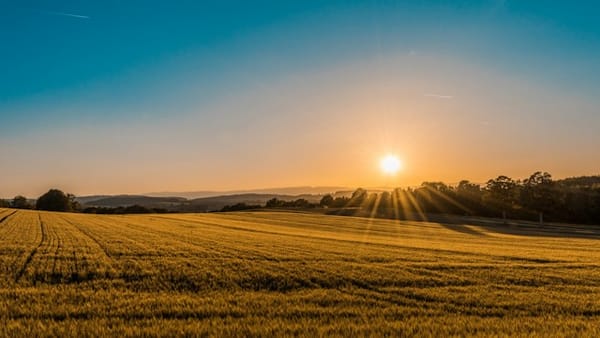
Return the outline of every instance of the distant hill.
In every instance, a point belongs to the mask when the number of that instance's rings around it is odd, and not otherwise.
[[[201,191],[179,192],[156,192],[141,194],[145,196],[158,197],[184,197],[188,199],[192,199],[230,195],[262,194],[281,195],[291,195],[295,196],[300,195],[317,195],[332,194],[339,191],[346,191],[351,190],[351,188],[334,186],[301,186],[297,187],[271,188],[242,190],[222,191]]]
[[[91,202],[107,198],[112,197],[111,195],[92,195],[90,196],[80,196],[76,197],[76,201],[83,205],[83,204],[87,204]]]
[[[264,205],[269,200],[273,198],[288,201],[302,198],[312,202],[319,202],[323,195],[313,195],[309,194],[297,195],[269,194],[247,193],[245,194],[224,195],[192,199],[188,199],[181,197],[157,197],[138,195],[96,196],[77,197],[77,200],[85,207],[125,207],[135,205],[143,206],[149,208],[163,208],[171,211],[190,212],[203,212],[220,210],[225,206],[239,203],[243,203],[255,205]]]
[[[320,195],[291,195],[269,194],[263,194],[249,193],[245,194],[227,195],[201,198],[190,200],[185,204],[181,206],[181,211],[212,211],[219,210],[228,205],[233,205],[239,203],[244,203],[250,205],[264,205],[269,200],[273,198],[288,201],[302,198],[307,200],[310,202],[318,202],[323,197]]]
[[[106,196],[98,198],[96,196],[78,197],[77,200],[85,207],[115,207],[124,206],[139,205],[151,208],[168,208],[187,202],[187,199],[180,197],[155,197],[136,195],[118,195],[116,196]]]

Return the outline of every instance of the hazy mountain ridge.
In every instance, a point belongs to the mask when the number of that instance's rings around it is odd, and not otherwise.
[[[163,208],[172,211],[202,212],[219,210],[225,206],[239,203],[243,203],[251,205],[263,205],[269,200],[275,198],[286,201],[301,199],[305,199],[310,202],[319,202],[323,195],[304,194],[300,195],[266,194],[251,193],[245,194],[223,195],[192,199],[188,199],[181,197],[158,197],[135,195],[121,195],[97,198],[93,196],[78,198],[83,207],[123,207],[135,205],[139,205],[149,208]]]
[[[114,196],[91,196],[79,197],[75,198],[83,205],[86,206],[109,207],[128,206],[137,204],[138,205],[153,207],[162,207],[170,205],[179,204],[188,201],[187,199],[180,197],[155,197],[140,195],[116,195]]]
[[[85,207],[122,207],[138,205],[150,208],[162,208],[174,211],[208,211],[219,210],[225,206],[240,203],[244,203],[252,205],[263,205],[272,198],[288,201],[302,198],[312,202],[317,202],[326,194],[331,194],[335,197],[348,196],[352,193],[352,189],[345,187],[330,186],[326,187],[314,186],[301,186],[297,187],[269,188],[250,190],[222,191],[201,191],[179,192],[156,192],[145,194],[123,195],[94,195],[77,197],[76,200]]]
[[[330,194],[334,197],[346,197],[351,195],[354,190],[342,187],[307,187],[299,187],[260,189],[249,191],[231,191],[227,192],[203,191],[172,193],[154,193],[146,195],[94,195],[77,197],[77,201],[85,207],[122,207],[138,205],[150,208],[163,208],[171,211],[192,212],[202,212],[219,210],[228,205],[243,203],[250,205],[264,205],[268,200],[275,198],[286,201],[304,199],[312,203],[319,202],[323,195]],[[571,187],[585,187],[594,188],[600,186],[600,175],[584,176],[559,179],[554,182],[558,184]],[[370,193],[381,193],[384,189],[366,189]],[[184,197],[200,195],[202,197]]]
[[[268,188],[221,191],[210,191],[212,190],[200,191],[174,192],[154,192],[142,194],[142,196],[161,197],[184,197],[188,199],[195,199],[209,197],[232,195],[255,194],[293,195],[317,195],[332,194],[344,190],[351,190],[351,188],[338,186],[300,186],[296,187]]]

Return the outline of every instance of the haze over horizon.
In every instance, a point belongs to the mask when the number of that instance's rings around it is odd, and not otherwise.
[[[463,178],[479,183],[502,174],[521,179],[538,170],[548,171],[556,178],[600,174],[600,39],[599,4],[589,3],[496,0],[464,2],[448,1],[422,1],[415,3],[388,1],[226,2],[107,1],[95,4],[60,0],[0,4],[0,75],[0,198],[20,194],[34,198],[53,186],[78,195],[141,193],[154,191],[245,190],[273,187],[316,186],[378,187],[413,186],[425,181],[457,182]],[[396,175],[387,175],[378,168],[381,157],[394,153],[403,163]]]

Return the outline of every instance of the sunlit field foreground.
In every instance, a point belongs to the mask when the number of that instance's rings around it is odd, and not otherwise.
[[[104,216],[0,209],[0,335],[53,335],[57,336],[136,335],[268,335],[419,336],[475,335],[600,336],[600,241],[592,237],[599,232],[593,227],[559,227],[537,234],[529,228],[524,233],[517,225],[490,227],[411,222],[284,212],[229,213],[225,214],[172,214],[133,216]]]

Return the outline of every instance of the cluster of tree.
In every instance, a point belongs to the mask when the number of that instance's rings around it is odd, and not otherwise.
[[[273,198],[266,202],[265,208],[314,208],[318,206],[318,204],[309,202],[308,200],[302,198],[290,201],[286,201],[275,198]]]
[[[38,198],[36,202],[36,209],[40,210],[55,211],[67,212],[80,210],[81,207],[79,203],[75,200],[75,196],[72,194],[66,194],[60,190],[56,189],[50,189],[48,192]]]
[[[33,209],[34,205],[25,197],[20,195],[16,196],[11,200],[8,200],[0,199],[0,207],[8,208],[27,209]]]
[[[21,209],[34,209],[50,211],[78,211],[80,208],[80,204],[75,200],[75,196],[71,194],[66,194],[58,189],[52,189],[38,198],[34,203],[25,197],[20,195],[16,196],[10,201],[4,200],[0,200],[0,207],[7,207]]]
[[[553,181],[551,175],[545,172],[537,172],[523,180],[514,180],[506,176],[501,176],[490,180],[483,186],[465,180],[453,187],[440,182],[426,182],[416,189],[396,189],[391,192],[369,193],[363,189],[356,190],[350,198],[334,198],[330,195],[323,196],[320,205],[328,207],[367,209],[373,215],[388,217],[407,217],[417,214],[437,213],[476,216],[499,217],[533,220],[544,219],[548,221],[591,223],[600,223],[600,177],[592,177]]]
[[[0,200],[0,207],[7,207],[21,209],[33,209],[51,211],[60,211],[64,212],[75,211],[79,211],[81,207],[79,203],[76,200],[74,195],[65,193],[57,189],[51,189],[34,201],[29,200],[25,197],[20,195],[16,196],[10,201],[4,200]]]
[[[124,207],[123,206],[117,207],[89,207],[82,210],[83,213],[100,214],[137,214],[160,213],[167,213],[168,210],[161,208],[148,208],[143,206],[137,205],[133,205]]]
[[[351,198],[343,196],[339,197],[334,197],[328,194],[321,199],[319,205],[322,207],[340,208],[361,206],[359,205],[354,205],[354,203],[350,203]],[[361,193],[364,191],[366,194],[366,190],[362,189],[358,189],[353,195],[357,193]]]
[[[224,207],[220,210],[220,212],[224,212],[241,211],[245,210],[258,209],[262,207],[261,205],[254,205],[248,204],[241,202],[243,203],[239,203],[232,205],[228,205]]]

